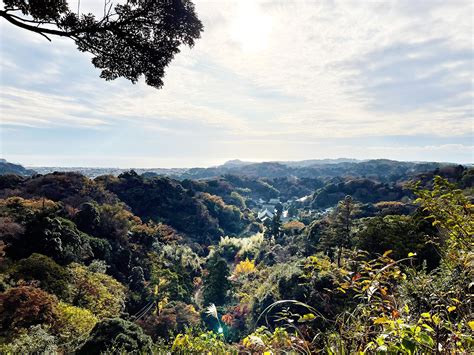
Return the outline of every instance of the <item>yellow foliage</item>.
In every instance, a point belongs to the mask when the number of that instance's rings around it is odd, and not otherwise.
[[[237,264],[235,268],[234,273],[236,275],[247,274],[251,273],[255,271],[255,264],[254,260],[250,261],[248,258],[244,261],[242,261]]]
[[[282,226],[282,229],[286,231],[295,230],[301,230],[305,228],[305,224],[301,223],[303,222],[298,221],[294,220],[296,221],[290,221],[286,223]]]
[[[63,302],[59,302],[57,306],[57,322],[55,325],[62,339],[66,341],[70,341],[88,335],[98,321],[98,319],[89,310],[73,306]]]
[[[81,306],[89,310],[99,319],[110,318],[119,316],[124,306],[126,287],[109,275],[89,271],[86,267],[76,264],[71,264],[69,268],[73,276],[73,296]]]
[[[173,353],[183,353],[187,354],[191,353],[202,354],[229,354],[226,345],[223,341],[223,338],[221,334],[217,334],[211,331],[199,334],[193,334],[189,328],[186,333],[177,335],[173,342],[172,349],[171,349]]]
[[[11,208],[16,206],[20,206],[23,208],[31,210],[35,212],[39,211],[43,209],[55,209],[59,207],[57,203],[52,201],[48,199],[24,199],[20,197],[10,197],[6,199],[0,199],[0,207],[4,207]]]

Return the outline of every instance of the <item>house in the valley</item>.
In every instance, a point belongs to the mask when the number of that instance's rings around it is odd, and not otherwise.
[[[257,217],[261,222],[265,222],[267,220],[272,220],[274,216],[274,213],[265,208],[266,209],[264,209],[258,213]]]

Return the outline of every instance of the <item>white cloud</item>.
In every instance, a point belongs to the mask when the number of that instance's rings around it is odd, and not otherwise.
[[[33,127],[52,126],[77,126],[94,128],[103,125],[108,125],[107,121],[95,118],[87,117],[88,111],[86,107],[76,103],[75,98],[64,96],[54,95],[19,89],[12,87],[2,87],[0,98],[1,103],[0,108],[1,119],[0,123],[6,125],[16,125]]]
[[[373,136],[425,136],[456,138],[472,134],[473,99],[472,80],[473,51],[472,46],[472,20],[474,5],[469,1],[350,1],[346,0],[296,1],[260,1],[256,0],[220,1],[196,0],[196,9],[206,28],[193,49],[184,48],[167,70],[164,89],[158,90],[139,84],[133,87],[123,80],[104,82],[88,62],[87,55],[77,52],[70,41],[55,41],[46,48],[55,50],[49,55],[53,62],[43,71],[23,69],[17,76],[17,83],[2,88],[2,123],[35,126],[64,125],[91,127],[104,127],[124,121],[136,124],[162,134],[181,132],[193,135],[196,125],[211,129],[209,140],[217,140],[216,136],[237,137],[241,140],[278,141],[281,148],[290,150],[295,141]],[[13,35],[37,48],[44,48],[45,43],[40,36],[21,33],[10,27],[0,35],[11,40]],[[2,68],[16,69],[15,54],[2,46]],[[101,13],[103,4],[94,0],[81,0],[81,9]],[[75,66],[82,79],[74,80],[70,66]],[[236,146],[227,153],[237,155],[240,150]],[[41,88],[27,86],[33,83],[42,84]],[[78,1],[70,0],[71,7],[75,8]]]

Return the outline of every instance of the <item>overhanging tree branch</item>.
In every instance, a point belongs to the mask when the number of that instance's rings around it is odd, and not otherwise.
[[[190,0],[168,0],[128,1],[124,4],[115,5],[113,12],[110,0],[104,2],[103,16],[97,20],[93,14],[77,14],[71,11],[65,2],[52,3],[46,2],[25,2],[21,0],[4,0],[6,7],[0,11],[0,17],[18,27],[43,36],[51,42],[50,36],[66,37],[74,40],[80,51],[93,53],[92,64],[102,70],[101,76],[107,80],[123,77],[135,83],[141,75],[149,85],[160,88],[163,84],[164,69],[179,51],[179,45],[193,46],[195,39],[199,38],[203,27],[194,11],[194,6]],[[18,16],[13,11],[20,11],[26,17]]]

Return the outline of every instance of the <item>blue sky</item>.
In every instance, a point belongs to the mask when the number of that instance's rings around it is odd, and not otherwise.
[[[288,1],[201,1],[195,1],[197,11],[206,29],[193,49],[184,48],[168,68],[163,89],[157,90],[140,82],[134,85],[122,79],[107,82],[99,78],[100,72],[91,65],[89,55],[77,51],[72,41],[54,38],[50,44],[42,37],[0,21],[0,140],[1,158],[31,166],[183,167],[215,165],[234,158],[257,161],[348,157],[364,159],[373,158],[462,162],[473,163],[473,6],[471,1],[404,0],[392,1]],[[81,0],[83,12],[101,11],[101,0]],[[74,9],[78,3],[70,0]]]

